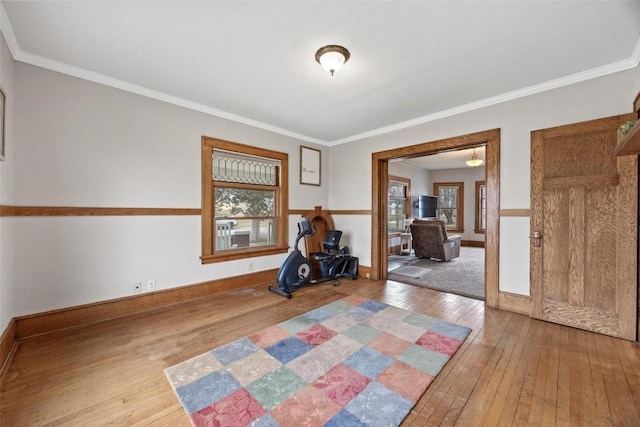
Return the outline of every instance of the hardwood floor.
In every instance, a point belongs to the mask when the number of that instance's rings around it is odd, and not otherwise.
[[[452,425],[468,426],[531,425],[550,426],[555,425],[640,426],[640,348],[638,344],[540,321],[519,314],[488,308],[480,301],[394,282],[377,282],[361,279],[356,281],[344,280],[341,286],[319,285],[299,290],[290,301],[266,291],[266,287],[229,292],[138,315],[24,340],[1,378],[0,399],[0,426],[89,426],[105,425],[136,426],[190,426],[189,422],[163,373],[164,368],[349,294],[357,294],[470,327],[474,331],[437,377],[402,425],[407,426]]]

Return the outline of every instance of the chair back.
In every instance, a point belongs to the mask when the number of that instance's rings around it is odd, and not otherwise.
[[[435,258],[446,261],[459,256],[460,242],[461,237],[457,235],[448,237],[445,224],[443,220],[420,220],[416,219],[410,226],[412,237],[412,244],[416,257],[424,257]]]
[[[327,230],[325,240],[323,243],[323,247],[325,252],[335,252],[339,251],[339,245],[342,233],[342,231],[338,230]]]

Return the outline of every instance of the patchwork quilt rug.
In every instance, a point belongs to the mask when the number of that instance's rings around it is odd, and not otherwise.
[[[465,327],[358,296],[349,296],[248,336],[166,369],[165,373],[194,426],[341,426],[397,426],[402,422],[436,376],[472,331]]]

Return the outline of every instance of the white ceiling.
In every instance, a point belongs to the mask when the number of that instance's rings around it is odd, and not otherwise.
[[[423,169],[430,170],[460,169],[470,167],[465,164],[466,161],[471,159],[472,153],[475,151],[479,159],[486,160],[486,154],[485,145],[473,148],[442,152],[426,156],[411,158],[406,158],[390,160],[399,162]]]
[[[15,59],[120,88],[312,142],[333,145],[414,125],[441,117],[637,66],[640,61],[640,1],[265,1],[2,1],[0,27]],[[315,51],[325,44],[341,44],[351,51],[351,59],[333,78],[314,61]]]

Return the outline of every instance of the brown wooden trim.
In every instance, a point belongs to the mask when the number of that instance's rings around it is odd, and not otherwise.
[[[359,265],[358,270],[358,276],[363,278],[370,279],[371,275],[371,268],[368,266]]]
[[[530,160],[531,158],[530,202],[531,209],[530,216],[530,233],[543,230],[542,217],[542,213],[543,209],[542,204],[543,173],[537,165],[543,164],[543,151],[542,147],[544,139],[544,130],[531,131]],[[542,299],[543,301],[542,288],[540,283],[543,273],[541,259],[537,254],[540,248],[530,244],[529,254],[530,256],[530,308],[529,313],[532,318],[542,318]]]
[[[543,183],[543,190],[552,189],[558,189],[576,186],[583,186],[589,189],[603,187],[614,187],[619,185],[619,178],[618,174],[611,174],[607,175],[597,175],[584,176],[575,177],[577,176],[549,178],[544,178]]]
[[[636,113],[640,113],[640,91],[636,96],[633,103],[633,111]]]
[[[463,240],[460,241],[461,246],[473,247],[477,247],[484,248],[485,246],[485,242],[483,241]]]
[[[72,328],[142,312],[161,308],[178,303],[212,295],[218,293],[261,285],[265,285],[263,291],[267,292],[267,285],[274,284],[277,273],[277,268],[238,276],[231,277],[150,293],[111,300],[35,314],[16,318],[16,339],[22,339],[66,329]]]
[[[371,244],[371,267],[370,278],[375,280],[386,279],[388,267],[388,239],[386,239],[388,222],[388,209],[384,209],[387,203],[388,187],[388,168],[389,160],[401,156],[398,151],[403,149],[398,149],[385,154],[381,153],[372,153],[372,183],[371,187],[372,195],[372,214],[371,221],[372,225]]]
[[[510,311],[527,315],[529,315],[530,305],[530,297],[501,291],[499,293],[499,308],[501,309]]]
[[[146,208],[124,207],[66,207],[44,206],[22,206],[0,205],[0,217],[29,216],[154,216],[201,215],[202,211],[198,208]],[[371,215],[372,210],[330,210],[329,213],[335,215]],[[304,216],[313,209],[288,209],[287,215],[299,215]]]
[[[15,216],[14,213],[14,207],[9,205],[0,205],[0,217],[4,217]]]
[[[326,210],[324,211],[331,215],[369,215],[373,214],[371,210]],[[288,209],[288,215],[298,215],[305,216],[314,210],[312,209]]]
[[[288,252],[289,248],[288,246],[279,247],[273,246],[266,246],[268,247],[243,248],[235,250],[229,250],[221,251],[217,254],[201,256],[201,260],[202,264],[205,264],[221,262],[239,259],[243,259],[253,257],[273,255]]]
[[[328,212],[332,215],[371,215],[373,211],[369,210],[328,210]]]
[[[617,160],[617,168],[620,178],[620,186],[618,190],[618,206],[616,214],[617,236],[631,236],[629,237],[618,237],[616,252],[618,265],[618,283],[631,283],[633,286],[624,286],[617,297],[617,303],[618,309],[616,313],[617,320],[615,327],[618,337],[632,341],[636,341],[638,337],[637,325],[638,321],[637,313],[638,287],[638,242],[638,191],[639,187],[638,166],[638,156],[628,156]]]
[[[499,263],[500,241],[500,159],[501,141],[500,128],[487,132],[485,181],[486,180],[487,197],[486,206],[487,211],[485,241],[485,300],[487,305],[491,307],[495,307],[499,306]]]
[[[485,196],[486,194],[486,180],[481,180],[479,181],[475,181],[475,194],[474,198],[475,202],[475,213],[474,232],[478,234],[484,234],[486,229],[481,228],[482,210],[482,206],[481,201],[482,199],[480,193],[480,189],[484,187],[485,189]],[[485,207],[486,205],[486,199],[485,201]]]
[[[201,146],[201,256],[204,257],[211,255],[213,252],[212,247],[213,243],[213,226],[212,222],[213,212],[213,190],[211,186],[212,172],[212,153],[213,149],[206,139],[203,135]]]
[[[501,209],[500,212],[500,216],[503,217],[529,217],[531,213],[531,210],[526,208],[522,208],[524,209]]]
[[[202,210],[195,208],[153,208],[99,207],[64,207],[42,206],[14,206],[2,205],[0,208],[0,216],[164,216],[187,215],[200,215]]]
[[[619,141],[615,148],[613,152],[614,156],[638,155],[640,152],[640,126],[636,124],[624,137],[620,137],[620,131],[618,129]],[[633,114],[633,119],[636,120],[636,114]]]
[[[4,370],[9,363],[17,347],[16,323],[15,319],[11,319],[11,320],[7,327],[0,337],[0,376],[3,374]]]

